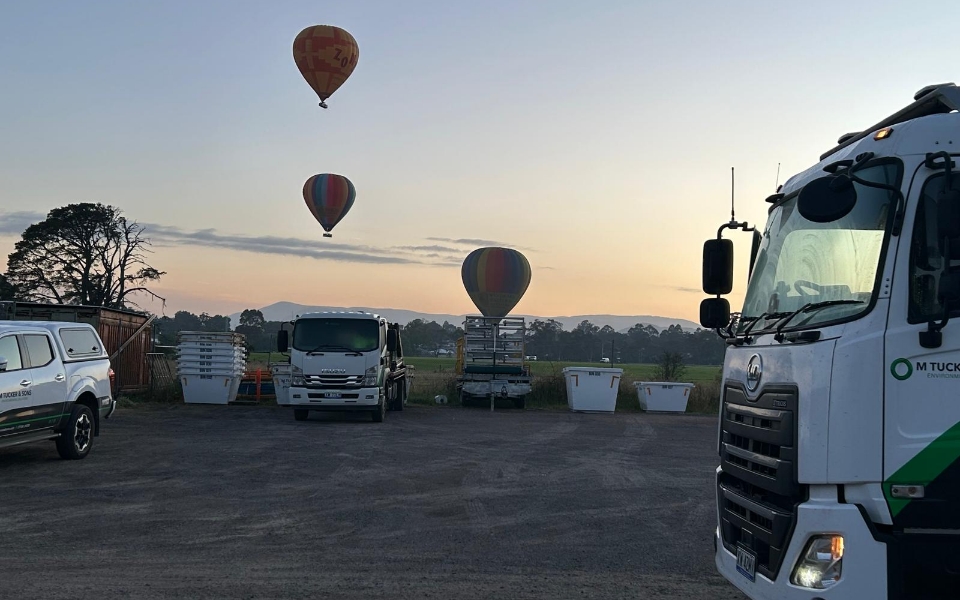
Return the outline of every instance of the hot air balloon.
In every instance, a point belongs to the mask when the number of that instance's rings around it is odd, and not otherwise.
[[[344,176],[333,174],[319,174],[311,177],[304,183],[303,196],[307,206],[312,214],[325,230],[324,237],[332,237],[331,230],[345,216],[355,202],[356,192],[354,185]]]
[[[328,25],[317,25],[306,28],[296,36],[293,46],[293,55],[297,66],[307,82],[320,98],[320,107],[327,108],[325,101],[345,82],[357,65],[359,51],[357,43],[351,34],[340,28]]]
[[[504,318],[517,304],[528,288],[531,278],[531,270],[528,260],[519,252],[512,249],[496,247],[488,247],[475,250],[468,255],[462,265],[461,273],[464,286],[471,299],[485,317]]]

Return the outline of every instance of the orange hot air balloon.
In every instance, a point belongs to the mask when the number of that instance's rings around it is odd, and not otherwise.
[[[297,66],[307,82],[320,98],[320,107],[327,108],[325,101],[344,83],[354,70],[357,64],[359,53],[357,42],[350,33],[338,27],[327,25],[317,25],[306,28],[297,35],[293,45],[293,55]]]

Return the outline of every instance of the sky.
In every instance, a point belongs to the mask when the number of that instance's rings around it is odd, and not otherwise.
[[[383,307],[458,314],[475,312],[461,284],[459,264],[472,248],[494,244],[520,248],[532,265],[532,282],[516,312],[548,316],[582,314],[649,314],[698,320],[701,247],[729,217],[730,167],[736,167],[737,218],[763,223],[767,197],[789,176],[814,164],[841,134],[871,125],[910,102],[916,89],[955,78],[943,53],[953,48],[960,2],[930,1],[920,11],[903,2],[750,2],[605,0],[369,1],[89,1],[46,3],[0,0],[0,255],[8,255],[22,230],[56,206],[82,201],[115,205],[144,226],[154,243],[151,264],[167,273],[154,288],[168,303],[143,305],[154,312],[228,313],[284,300],[313,305]],[[357,69],[323,109],[293,63],[291,43],[301,28],[330,23],[350,31],[361,48]],[[300,195],[305,179],[323,171],[347,175],[357,188],[356,205],[326,240]],[[744,293],[750,237],[739,234],[736,285],[730,302],[737,307]]]

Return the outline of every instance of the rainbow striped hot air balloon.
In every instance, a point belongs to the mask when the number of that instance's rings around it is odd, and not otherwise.
[[[303,190],[303,196],[307,206],[312,214],[325,230],[324,237],[332,237],[330,232],[347,213],[354,203],[356,195],[355,187],[350,180],[343,176],[334,174],[319,174],[311,177],[306,181]]]
[[[517,304],[528,288],[531,278],[531,268],[526,258],[519,252],[512,249],[496,247],[488,247],[475,250],[469,254],[463,262],[461,272],[464,286],[471,299],[485,317],[504,318]]]

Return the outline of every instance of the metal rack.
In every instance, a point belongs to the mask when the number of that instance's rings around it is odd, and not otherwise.
[[[524,358],[525,321],[522,317],[493,318],[478,316],[467,316],[464,325],[464,366],[522,367]]]

